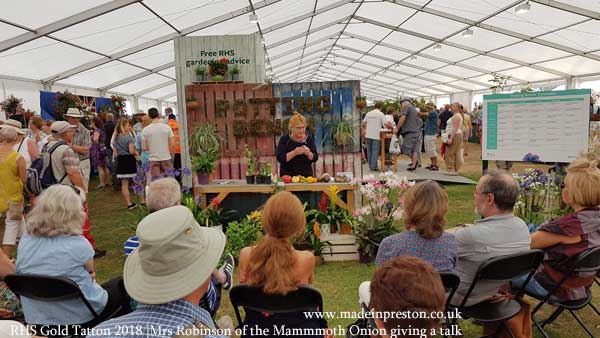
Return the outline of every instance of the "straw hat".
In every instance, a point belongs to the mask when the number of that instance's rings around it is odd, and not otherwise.
[[[133,299],[146,304],[163,304],[180,299],[190,294],[203,284],[209,278],[220,260],[226,241],[225,236],[221,230],[199,226],[189,209],[183,206],[175,206],[154,212],[143,219],[138,225],[136,234],[139,239],[140,245],[126,260],[123,273],[125,287],[128,293]]]
[[[13,119],[8,119],[4,121],[4,124],[0,125],[0,128],[4,128],[9,127],[7,128],[12,128],[16,129],[17,133],[21,135],[25,135],[25,132],[23,131],[21,122]]]
[[[76,108],[68,108],[67,112],[66,112],[65,116],[70,117],[79,118],[83,118],[84,116],[85,115],[81,114],[80,110]]]

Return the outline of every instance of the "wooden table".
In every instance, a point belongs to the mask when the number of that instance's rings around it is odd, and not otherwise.
[[[381,155],[380,164],[380,170],[384,172],[386,167],[385,162],[385,143],[386,139],[391,139],[393,136],[393,131],[387,130],[384,130],[380,131],[380,153],[381,151],[380,157]]]
[[[205,208],[207,204],[207,194],[217,194],[218,201],[223,201],[231,193],[272,193],[275,189],[275,184],[247,184],[242,180],[215,180],[206,185],[194,185],[194,196],[202,195],[202,207]],[[325,193],[331,199],[332,195],[329,190],[332,185],[338,186],[338,191],[346,191],[347,202],[342,201],[340,198],[334,199],[337,205],[353,213],[355,205],[354,191],[358,189],[358,185],[356,181],[346,183],[341,183],[337,182],[329,183],[291,183],[285,184],[283,190],[293,192],[300,192],[311,191],[316,192],[320,191]],[[223,182],[231,182],[226,184]]]

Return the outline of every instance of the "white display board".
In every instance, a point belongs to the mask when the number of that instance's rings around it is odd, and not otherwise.
[[[587,89],[571,89],[571,90],[539,92],[483,95],[482,141],[482,160],[495,160],[541,162],[570,162],[577,158],[579,153],[587,149],[589,130],[589,110],[591,90]]]

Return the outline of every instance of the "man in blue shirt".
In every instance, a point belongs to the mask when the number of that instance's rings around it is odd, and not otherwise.
[[[440,123],[438,116],[438,113],[433,105],[426,105],[426,112],[419,112],[419,117],[426,117],[424,130],[425,134],[424,138],[425,150],[426,154],[430,157],[431,163],[429,166],[425,167],[426,169],[435,171],[439,170],[437,163],[437,155],[435,141],[438,130]]]
[[[210,313],[196,305],[207,291],[211,279],[211,275],[218,263],[226,242],[225,236],[221,230],[199,226],[189,209],[183,206],[175,206],[154,212],[143,219],[139,224],[136,233],[141,245],[129,255],[124,266],[124,283],[128,294],[139,303],[136,310],[127,315],[112,319],[95,327],[87,338],[129,338],[152,337],[170,338],[199,330],[201,337],[218,338],[232,333],[217,330]]]

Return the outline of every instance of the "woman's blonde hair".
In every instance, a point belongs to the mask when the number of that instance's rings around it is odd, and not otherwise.
[[[264,292],[270,294],[285,294],[296,289],[299,281],[295,279],[291,272],[296,262],[295,252],[290,242],[290,238],[302,232],[306,224],[306,220],[302,204],[298,198],[289,192],[277,192],[266,203],[262,215],[262,225],[266,235],[255,248],[251,251],[248,270],[249,284],[262,287]]]
[[[25,227],[26,231],[29,235],[41,237],[54,237],[62,235],[81,235],[86,215],[84,211],[81,197],[74,191],[77,189],[70,186],[57,184],[50,187],[44,191],[40,195],[36,200],[36,204],[29,214]]]
[[[600,172],[597,161],[591,161],[585,158],[579,158],[572,162],[567,169],[567,174],[565,178],[565,182],[567,186],[567,195],[571,202],[579,205],[583,207],[595,207],[600,206]]]
[[[294,112],[293,116],[290,118],[288,127],[290,131],[294,128],[299,125],[303,125],[307,126],[307,121],[305,117],[301,114],[297,112]]]
[[[444,189],[436,182],[432,181],[425,181],[416,184],[407,191],[404,202],[404,218],[406,226],[414,226],[418,234],[427,238],[435,238],[440,236],[443,232],[444,225],[446,224],[446,216],[448,209],[448,196]]]
[[[117,125],[115,129],[116,134],[119,135],[127,134],[127,132],[125,130],[125,126],[128,124],[130,124],[130,121],[126,118],[121,118],[117,123]]]
[[[5,144],[12,143],[16,142],[18,134],[17,129],[9,126],[4,126],[6,127],[0,128],[0,143]]]
[[[141,119],[141,123],[142,129],[146,127],[151,124],[152,121],[148,115],[143,115]]]

